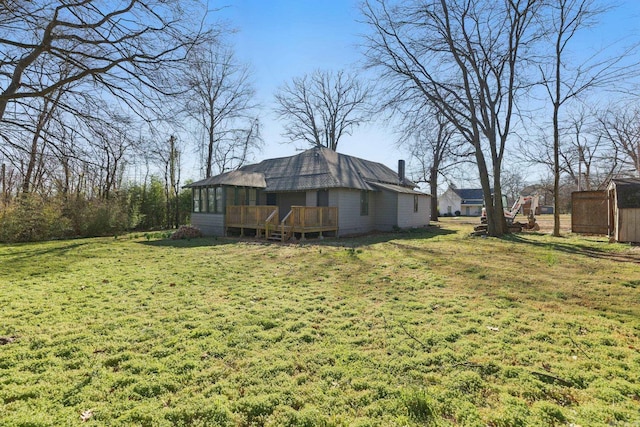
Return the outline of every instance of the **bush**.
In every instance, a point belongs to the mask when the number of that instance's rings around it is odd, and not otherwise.
[[[71,232],[71,225],[69,220],[62,215],[62,205],[57,201],[48,202],[35,195],[24,195],[12,205],[4,209],[0,215],[0,242],[22,242],[48,240],[54,238],[61,238],[69,236]]]
[[[171,235],[171,239],[174,240],[187,239],[203,237],[203,234],[198,228],[190,226],[181,226],[178,230]]]

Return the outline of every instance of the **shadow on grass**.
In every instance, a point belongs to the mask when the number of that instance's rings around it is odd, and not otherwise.
[[[13,272],[28,272],[32,276],[36,276],[58,271],[63,271],[67,268],[71,261],[72,257],[67,256],[70,252],[89,244],[88,242],[76,242],[68,244],[67,241],[60,241],[59,245],[54,242],[47,242],[50,246],[42,248],[40,243],[33,243],[33,242],[13,244],[12,250],[0,252],[0,271],[9,274]]]
[[[502,240],[517,243],[526,244],[532,246],[544,248],[567,253],[595,258],[604,259],[622,262],[640,263],[640,254],[628,252],[617,252],[603,248],[598,248],[586,243],[581,243],[574,240],[565,242],[558,240],[551,242],[545,242],[528,239],[523,235],[513,234],[509,234],[501,237]]]
[[[313,240],[315,244],[331,246],[346,247],[357,247],[366,246],[379,243],[386,243],[391,241],[406,240],[420,240],[429,239],[441,236],[456,234],[456,230],[443,228],[438,225],[420,228],[394,232],[377,232],[353,237],[331,238],[323,240]]]
[[[284,243],[262,239],[247,237],[210,237],[190,239],[174,240],[167,239],[143,241],[137,242],[141,244],[156,247],[189,248],[212,246],[217,246],[242,243],[246,244],[267,246],[272,245],[304,245],[309,244],[342,247],[359,247],[379,243],[388,242],[392,240],[408,240],[427,239],[450,234],[456,234],[455,230],[444,229],[439,226],[429,226],[431,227],[395,232],[378,232],[350,237],[325,237],[324,239],[312,238],[304,240],[289,241]]]
[[[136,242],[136,243],[148,246],[157,247],[188,248],[193,248],[225,245],[234,244],[243,241],[251,241],[248,239],[240,239],[216,237],[200,237],[202,238],[183,239],[175,240],[167,239],[140,241]]]

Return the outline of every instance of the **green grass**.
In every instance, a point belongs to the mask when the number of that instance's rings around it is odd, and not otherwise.
[[[514,235],[501,239],[468,237],[469,226],[447,221],[431,230],[285,245],[227,239],[163,240],[161,234],[0,246],[0,336],[6,338],[0,346],[0,426],[116,425],[161,426],[535,426],[545,425],[630,426],[640,423],[640,253],[639,248],[576,236],[557,238],[539,234]]]

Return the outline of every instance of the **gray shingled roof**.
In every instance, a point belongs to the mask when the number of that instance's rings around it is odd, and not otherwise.
[[[414,183],[406,179],[401,182],[397,173],[383,164],[345,155],[323,147],[316,147],[293,156],[265,160],[259,163],[245,166],[235,171],[216,176],[190,184],[189,187],[217,185],[230,185],[262,188],[268,192],[300,191],[329,188],[348,188],[364,190],[377,190],[372,184],[377,183],[388,184],[411,190],[415,187]]]

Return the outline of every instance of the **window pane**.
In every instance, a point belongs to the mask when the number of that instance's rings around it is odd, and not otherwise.
[[[211,187],[210,187],[208,188],[207,189],[207,201],[208,205],[207,212],[211,213],[215,212],[215,188]]]
[[[223,198],[223,188],[221,187],[216,187],[215,190],[215,194],[216,204],[215,202],[216,208],[216,213],[223,213],[224,209]]]
[[[360,214],[363,216],[369,215],[368,214],[369,195],[367,191],[361,191],[360,202]]]
[[[200,212],[200,188],[194,188],[193,191],[193,212]]]
[[[238,205],[246,205],[246,198],[247,196],[245,188],[236,188],[236,199],[235,204]]]

